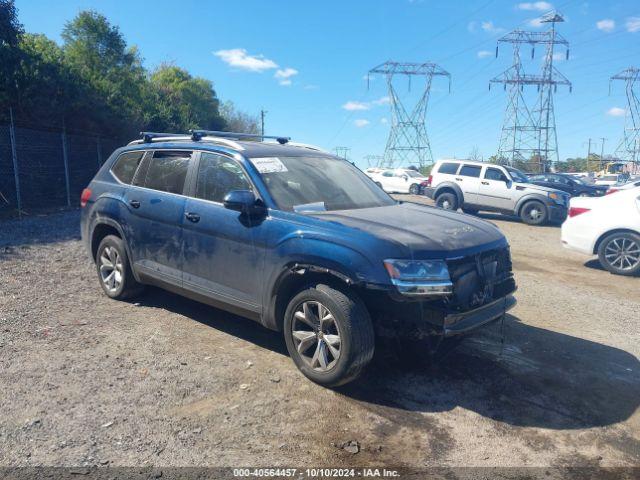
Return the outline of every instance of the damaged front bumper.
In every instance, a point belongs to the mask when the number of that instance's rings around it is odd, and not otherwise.
[[[448,337],[467,333],[501,318],[504,314],[515,306],[517,302],[513,294],[473,310],[459,313],[451,313],[444,316],[443,331],[444,336]]]

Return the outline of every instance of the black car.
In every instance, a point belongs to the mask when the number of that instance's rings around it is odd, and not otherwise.
[[[606,194],[608,187],[604,186],[598,186],[590,184],[579,178],[568,174],[554,173],[530,175],[529,179],[531,183],[542,186],[561,190],[568,193],[572,196],[593,197],[602,196]]]

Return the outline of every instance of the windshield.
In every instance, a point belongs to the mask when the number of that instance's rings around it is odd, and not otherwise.
[[[421,173],[414,170],[406,170],[405,173],[409,176],[415,178],[421,177],[423,176]]]
[[[529,183],[529,179],[524,173],[517,169],[510,167],[504,167],[510,174],[513,180],[519,183]]]
[[[590,184],[583,179],[579,177],[574,176],[570,176],[571,180],[582,185],[589,186]]]
[[[345,160],[329,157],[321,157],[299,156],[301,157],[251,158],[252,162],[260,173],[272,197],[280,209],[289,211],[306,212],[357,209],[392,205],[397,203],[390,197],[367,176],[358,169]]]

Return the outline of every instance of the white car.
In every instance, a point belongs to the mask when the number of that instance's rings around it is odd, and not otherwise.
[[[601,186],[612,186],[624,182],[624,176],[615,174],[613,175],[604,175],[600,177],[595,177],[594,185]]]
[[[392,193],[410,193],[416,195],[421,193],[423,187],[429,179],[417,171],[410,169],[387,169],[376,173],[373,169],[368,169],[365,173],[373,179],[385,192]]]
[[[562,242],[565,247],[589,255],[597,255],[602,266],[612,273],[623,275],[632,275],[640,273],[640,186],[602,197],[575,197],[570,200],[569,216],[562,226]]]
[[[609,188],[607,192],[607,195],[623,190],[628,190],[640,186],[640,180],[636,179],[632,180],[627,183],[619,185],[615,185]]]

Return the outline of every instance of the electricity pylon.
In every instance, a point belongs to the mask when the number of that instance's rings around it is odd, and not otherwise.
[[[621,80],[625,81],[625,88],[628,104],[625,121],[625,128],[622,140],[616,150],[615,154],[621,159],[636,162],[640,162],[640,97],[635,87],[640,84],[640,68],[630,67],[611,77],[610,83],[615,80]]]
[[[366,155],[362,158],[367,162],[367,167],[382,167],[384,162],[384,156],[380,155],[368,154],[370,155]]]
[[[560,14],[553,12],[541,17],[541,23],[551,23],[551,28],[545,32],[533,32],[518,30],[513,31],[499,39],[497,44],[508,43],[513,45],[514,54],[512,67],[490,81],[490,85],[494,83],[502,83],[505,89],[509,86],[509,98],[503,124],[498,152],[498,157],[511,164],[517,161],[526,161],[537,160],[540,169],[545,170],[559,159],[554,109],[553,95],[557,90],[558,85],[566,85],[571,90],[571,82],[553,66],[555,45],[562,45],[566,47],[566,56],[568,60],[568,41],[556,32],[555,24],[565,21]],[[524,73],[520,57],[520,48],[522,44],[532,45],[531,58],[535,58],[535,46],[539,44],[547,46],[541,74]],[[528,107],[524,94],[525,85],[536,85],[538,92],[537,102],[532,108]],[[496,47],[496,57],[498,54],[498,47]]]
[[[372,74],[383,74],[386,78],[391,109],[391,127],[384,154],[384,164],[388,167],[416,164],[421,168],[433,163],[431,148],[426,128],[426,114],[432,82],[434,76],[448,76],[450,90],[451,78],[449,73],[434,63],[404,63],[388,61],[375,67],[368,72],[368,76]],[[421,95],[412,109],[407,109],[398,96],[393,80],[396,75],[408,76],[410,88],[412,76],[420,76],[425,78],[425,85]]]
[[[340,146],[336,146],[338,147],[335,147],[336,156],[337,156],[346,160],[348,160],[350,149],[349,147]]]

